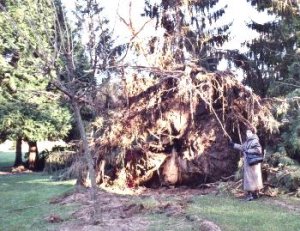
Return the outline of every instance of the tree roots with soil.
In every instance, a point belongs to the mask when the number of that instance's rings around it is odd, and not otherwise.
[[[115,101],[110,103],[110,108],[97,108],[102,115],[94,124],[94,128],[96,137],[93,144],[93,149],[96,167],[98,175],[97,180],[99,184],[103,182],[131,187],[142,185],[157,187],[164,185],[178,185],[185,184],[194,185],[216,181],[223,177],[232,175],[237,169],[239,154],[228,147],[227,140],[241,141],[245,129],[249,127],[256,127],[260,135],[270,133],[277,129],[278,124],[270,112],[270,105],[237,81],[235,76],[228,72],[206,73],[201,69],[187,66],[184,70],[171,72],[154,71],[155,78],[148,73],[130,75],[125,78],[120,92]],[[105,105],[104,98],[98,97],[99,105]]]

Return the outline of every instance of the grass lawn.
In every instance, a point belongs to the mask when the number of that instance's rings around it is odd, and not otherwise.
[[[8,167],[12,167],[14,163],[15,159],[15,152],[4,152],[0,151],[0,171],[4,170],[8,170],[7,166]]]
[[[260,200],[251,202],[244,202],[226,195],[221,196],[207,195],[203,196],[196,194],[186,202],[181,196],[171,195],[161,195],[156,199],[151,196],[143,197],[135,196],[129,197],[130,203],[139,204],[143,204],[148,212],[134,215],[148,222],[147,230],[180,230],[184,231],[193,230],[199,230],[199,225],[202,220],[207,219],[219,225],[223,231],[300,231],[300,210],[294,212],[291,208],[279,206],[272,202],[276,199],[266,198],[261,198]],[[59,230],[59,224],[48,223],[47,218],[52,215],[59,215],[66,223],[76,221],[70,218],[70,214],[79,209],[78,204],[67,204],[62,206],[58,204],[49,204],[49,200],[73,189],[74,181],[55,182],[50,179],[50,176],[39,173],[30,173],[26,174],[6,175],[0,175],[0,231],[29,230]],[[0,153],[0,166],[6,166],[13,162],[15,156],[8,153]],[[298,208],[300,208],[300,200],[293,201],[288,201]],[[162,203],[167,203],[166,209],[160,210]],[[124,223],[125,219],[120,218]],[[121,226],[119,230],[124,230]],[[116,194],[115,197],[121,197]],[[175,214],[172,209],[175,208]],[[115,222],[113,220],[107,222]]]
[[[56,230],[57,224],[52,224],[46,221],[46,218],[53,214],[59,215],[61,218],[65,219],[70,216],[67,214],[74,209],[74,205],[70,206],[62,206],[55,204],[49,204],[50,199],[73,189],[74,181],[55,182],[50,179],[50,176],[39,173],[31,173],[27,174],[5,175],[0,176],[0,231],[29,230]],[[5,167],[12,166],[14,161],[14,153],[4,152],[0,152],[0,171]]]
[[[49,177],[40,173],[32,173],[28,174],[24,174],[0,176],[0,185],[1,189],[0,194],[0,230],[6,230],[10,231],[17,230],[56,230],[57,225],[47,222],[45,218],[49,217],[52,214],[58,215],[62,218],[65,219],[69,217],[68,213],[74,210],[74,205],[70,206],[61,206],[57,204],[49,204],[49,199],[60,195],[73,189],[75,181],[53,182]]]
[[[205,196],[195,196],[185,209],[183,214],[173,216],[165,213],[154,213],[149,216],[144,217],[150,221],[149,230],[153,231],[166,230],[176,230],[181,231],[198,230],[200,224],[202,220],[209,220],[220,226],[222,231],[293,231],[300,231],[300,214],[290,210],[276,206],[271,204],[271,200],[263,199],[263,198],[257,201],[246,202],[227,196],[203,195]],[[171,200],[169,204],[174,205],[180,203],[179,201]],[[149,206],[149,202],[144,201],[145,207]],[[170,198],[167,199],[169,202]]]
[[[218,197],[212,196],[203,196],[195,198],[193,203],[189,206],[188,213],[193,214],[197,214],[204,218],[215,222],[222,227],[222,231],[281,231],[285,230],[294,231],[300,231],[300,214],[290,210],[273,205],[271,200],[266,201],[266,199],[261,198],[260,200],[251,202],[246,202],[224,196],[225,197],[219,196]]]
[[[46,218],[53,214],[58,215],[65,220],[68,216],[69,218],[68,212],[75,210],[74,205],[70,206],[61,206],[57,204],[49,204],[49,199],[60,195],[73,189],[75,181],[55,182],[51,181],[48,176],[37,173],[31,173],[29,174],[21,174],[0,176],[0,230],[14,231],[15,230],[55,230],[56,224],[52,224],[46,221]]]

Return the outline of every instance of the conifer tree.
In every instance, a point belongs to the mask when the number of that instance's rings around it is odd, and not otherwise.
[[[249,51],[246,55],[248,59],[247,63],[251,63],[251,65],[257,69],[256,75],[251,74],[251,71],[246,71],[246,76],[245,83],[253,88],[258,93],[263,96],[284,96],[299,85],[299,71],[297,71],[297,64],[299,61],[299,40],[300,20],[299,7],[295,1],[275,0],[277,1],[255,1],[251,0],[251,4],[259,11],[263,11],[274,16],[274,20],[263,24],[254,21],[248,26],[252,29],[256,31],[260,34],[259,38],[255,39],[251,42],[247,44]]]
[[[148,50],[150,54],[158,56],[157,52],[160,51],[162,61],[161,64],[163,68],[169,68],[166,66],[173,66],[173,68],[180,68],[187,63],[193,63],[204,68],[209,71],[216,71],[217,65],[222,55],[215,49],[221,47],[224,42],[228,40],[228,31],[231,24],[219,24],[215,23],[224,15],[226,9],[217,5],[218,0],[192,1],[183,1],[163,0],[158,4],[152,4],[151,1],[145,1],[145,9],[142,15],[156,21],[156,30],[161,29],[165,31],[163,36],[153,36],[148,41],[149,46]]]
[[[34,169],[38,151],[36,142],[42,140],[52,140],[65,137],[70,129],[71,116],[68,107],[61,105],[60,96],[47,91],[46,89],[49,82],[45,77],[44,61],[39,50],[51,50],[46,32],[51,27],[51,19],[49,11],[45,10],[51,8],[47,1],[40,2],[32,0],[26,1],[5,1],[5,4],[1,3],[0,18],[0,83],[1,81],[0,89],[1,93],[0,98],[0,130],[2,139],[12,139],[17,141],[15,166],[22,163],[22,155],[21,144],[22,140],[28,142],[29,146],[29,157],[30,167]],[[33,21],[40,29],[41,35],[38,40],[31,28]],[[48,21],[37,20],[41,17],[45,19],[49,16]]]
[[[278,144],[279,146],[283,144],[288,154],[293,158],[300,160],[300,128],[299,112],[300,82],[300,68],[299,64],[300,58],[300,17],[299,4],[295,1],[278,0],[272,1],[256,1],[252,0],[251,3],[258,11],[265,11],[274,16],[274,21],[263,24],[255,22],[249,25],[252,29],[260,33],[260,37],[247,45],[249,48],[248,58],[259,70],[259,82],[247,73],[246,83],[265,96],[282,97],[286,104],[280,102],[279,109],[284,108],[287,110],[277,110],[277,114],[279,120],[286,121],[281,130],[283,143]]]

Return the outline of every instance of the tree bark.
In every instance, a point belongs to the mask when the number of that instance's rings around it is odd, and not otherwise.
[[[22,138],[17,138],[16,143],[16,153],[14,166],[16,167],[21,165],[23,164],[22,157]]]
[[[91,183],[92,193],[93,193],[92,197],[96,196],[94,195],[96,187],[96,178],[94,169],[93,165],[93,161],[92,154],[91,154],[85,129],[83,123],[78,103],[74,100],[72,103],[72,105],[74,112],[76,123],[77,127],[78,125],[78,130],[79,130],[82,142],[83,151],[88,167],[88,175],[90,179]],[[76,179],[80,181],[82,179]]]
[[[78,99],[76,99],[76,89],[73,81],[76,77],[73,55],[74,55],[72,36],[69,30],[67,22],[65,20],[64,13],[61,5],[57,5],[57,11],[58,15],[57,17],[57,21],[61,27],[58,35],[60,40],[64,44],[62,54],[66,60],[66,68],[67,72],[66,77],[66,82],[65,82],[68,86],[68,88],[63,87],[63,82],[58,81],[61,83],[57,87],[66,95],[70,98],[70,102],[72,106],[74,113],[76,124],[78,128],[82,142],[83,153],[87,163],[88,167],[88,176],[91,182],[91,194],[92,200],[95,200],[96,184],[96,180],[95,173],[93,165],[93,159],[91,154],[85,129],[82,118],[80,112],[80,107],[78,103]],[[79,181],[82,179],[76,179]]]
[[[28,161],[29,169],[33,170],[36,169],[36,166],[38,154],[37,142],[35,141],[28,141],[29,148]]]

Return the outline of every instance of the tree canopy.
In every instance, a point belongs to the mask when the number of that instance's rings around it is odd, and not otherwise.
[[[246,55],[253,66],[257,68],[258,71],[256,76],[247,75],[245,83],[251,86],[264,96],[282,96],[299,87],[299,69],[297,69],[299,58],[299,21],[300,23],[299,7],[295,1],[283,1],[251,1],[251,4],[256,7],[258,11],[267,11],[269,14],[274,15],[274,20],[263,24],[259,23],[254,20],[248,26],[259,33],[259,37],[251,42],[246,44],[249,48],[249,51]]]
[[[49,81],[45,76],[46,72],[42,55],[46,54],[45,50],[52,50],[51,45],[48,40],[50,36],[42,32],[47,32],[47,27],[51,28],[51,19],[53,17],[47,9],[51,8],[46,1],[40,2],[27,0],[21,2],[9,1],[5,1],[4,6],[1,2],[0,19],[1,28],[0,61],[0,78],[1,84],[0,89],[1,93],[0,98],[0,122],[1,138],[6,139],[16,139],[20,138],[29,141],[34,141],[50,139],[51,140],[65,137],[70,129],[71,116],[68,108],[61,103],[60,95],[47,91]],[[35,27],[40,27],[40,34],[38,36],[34,34],[31,23],[36,23]],[[42,11],[43,13],[42,19],[49,19],[46,21],[40,20]]]
[[[51,71],[45,63],[51,62],[51,55],[55,49],[53,47],[54,22],[55,14],[51,1],[37,1],[31,0],[19,2],[9,0],[0,2],[0,38],[1,42],[0,47],[0,104],[0,127],[1,139],[11,139],[16,141],[16,157],[15,166],[22,164],[22,140],[28,142],[29,146],[29,164],[32,169],[36,168],[36,161],[38,158],[37,141],[46,140],[53,140],[66,137],[71,127],[71,115],[68,107],[62,101],[61,95],[54,92],[49,92],[49,78],[46,77],[49,71]]]

